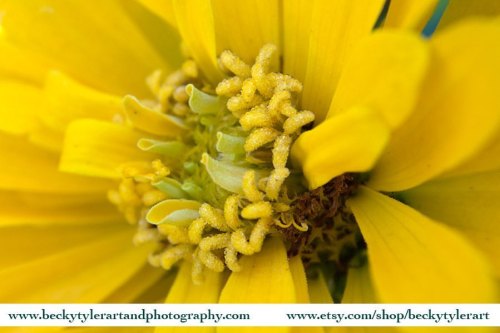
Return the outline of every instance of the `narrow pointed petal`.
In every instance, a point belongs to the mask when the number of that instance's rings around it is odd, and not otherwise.
[[[390,128],[384,120],[380,118],[379,114],[371,110],[363,108],[352,108],[346,111],[331,117],[311,130],[304,133],[297,139],[292,148],[291,155],[293,159],[302,165],[302,169],[311,189],[324,185],[333,178],[346,172],[362,172],[370,170],[374,165],[389,139],[390,133]]]
[[[200,0],[173,0],[177,23],[178,28],[184,42],[190,54],[199,66],[205,77],[213,84],[217,84],[222,78],[222,74],[219,70],[217,62],[217,55],[216,50],[214,24],[212,12],[212,6],[210,1]]]
[[[2,156],[2,163],[0,163],[0,188],[4,190],[12,190],[49,193],[101,193],[109,189],[113,184],[107,180],[91,179],[84,177],[66,174],[62,173],[58,171],[58,156],[41,149],[31,144],[27,140],[0,134],[0,153]],[[32,171],[36,166],[36,172]]]
[[[160,279],[167,273],[162,269],[153,267],[148,262],[128,280],[105,299],[101,303],[131,303],[154,284],[164,282]]]
[[[475,17],[479,16],[484,17],[494,17],[500,15],[500,2],[488,0],[477,0],[473,1],[463,0],[451,0],[439,24],[439,31],[448,27],[452,24],[459,22],[461,20],[471,17]]]
[[[15,80],[0,80],[0,99],[2,102],[2,106],[0,109],[0,131],[15,135],[21,135],[29,133],[35,126],[37,121],[36,116],[37,111],[40,107],[42,100],[42,91],[35,86]]]
[[[313,9],[315,0],[289,0],[283,2],[283,66],[284,72],[298,79],[302,82],[305,78],[307,67],[307,59],[309,52],[310,29]]]
[[[8,191],[0,191],[0,227],[26,225],[36,226],[57,225],[70,225],[77,226],[86,225],[107,224],[123,220],[122,216],[108,200],[105,192],[88,194],[73,194],[69,193],[63,194],[37,193],[16,192]]]
[[[304,85],[302,97],[302,108],[313,111],[316,115],[316,123],[321,122],[326,116],[344,64],[351,54],[354,46],[363,38],[370,34],[377,19],[383,7],[384,1],[378,0],[362,3],[357,1],[343,0],[336,1],[324,0],[314,1],[311,19],[310,33],[306,35],[309,40],[309,47],[307,59],[300,60],[307,65],[305,78],[297,77]]]
[[[43,258],[4,270],[0,272],[0,282],[10,288],[3,288],[0,295],[1,302],[56,302],[77,303],[81,302],[96,303],[102,300],[131,276],[144,264],[145,257],[150,250],[146,247],[135,248],[130,245],[133,229],[128,230],[130,231],[117,233],[104,239],[99,239],[91,243]],[[32,272],[37,272],[37,279],[32,279]],[[118,271],[121,274],[113,274]]]
[[[310,302],[314,304],[333,304],[333,301],[331,297],[329,289],[323,276],[320,272],[317,277],[313,278],[308,281],[309,292],[310,298]]]
[[[497,91],[500,86],[500,45],[497,41],[500,31],[500,25],[492,21],[467,21],[433,37],[431,43],[435,56],[419,102],[417,103],[416,110],[405,123],[393,133],[391,140],[372,173],[369,185],[373,188],[385,191],[400,191],[420,184],[460,165],[489,145],[497,136],[500,126],[500,96]]]
[[[111,237],[115,234],[123,231],[127,226],[123,223],[114,223],[112,224],[97,224],[73,226],[71,225],[55,225],[39,227],[25,226],[2,226],[0,230],[0,242],[2,252],[10,254],[0,256],[0,265],[1,269],[22,265],[34,261],[66,251],[70,249],[79,247],[92,242],[102,237]]]
[[[155,155],[142,151],[137,148],[137,143],[143,135],[125,126],[91,119],[81,119],[70,124],[67,130],[60,165],[60,170],[71,173],[108,178],[117,178],[120,176],[118,168],[121,164],[126,162],[153,159]]]
[[[384,27],[389,27],[409,29],[419,32],[422,30],[432,15],[432,14],[436,7],[439,0],[422,0],[418,1],[406,0],[391,0],[389,8],[384,25]]]
[[[157,68],[171,69],[164,63],[138,30],[134,22],[128,17],[119,0],[106,1],[100,4],[97,11],[93,3],[84,1],[44,0],[25,1],[10,0],[3,2],[6,8],[3,24],[7,38],[26,52],[37,54],[49,59],[61,70],[89,85],[110,92],[119,94],[132,93],[140,95],[148,95],[144,80],[147,75]]]
[[[230,50],[248,64],[252,64],[263,45],[270,43],[276,45],[280,50],[280,14],[279,1],[275,0],[268,0],[264,1],[258,0],[239,1],[225,0],[212,0],[212,8],[214,17],[215,37],[217,55],[226,50]]]
[[[84,85],[67,76],[63,73],[56,71],[50,71],[47,76],[45,87],[46,108],[42,109],[41,117],[45,124],[55,130],[64,131],[71,121],[81,118],[89,118],[109,121],[123,119],[123,107],[121,97],[104,93]]]
[[[372,280],[369,270],[369,264],[367,263],[360,267],[353,267],[349,268],[346,286],[342,300],[342,303],[378,303],[378,302]]]
[[[394,303],[480,303],[497,302],[497,292],[490,266],[479,251],[474,248],[467,240],[458,233],[445,225],[434,222],[408,206],[363,186],[356,196],[348,200],[347,204],[352,210],[367,244],[371,274],[376,292],[381,302]]]
[[[172,0],[138,0],[141,4],[163,19],[170,25],[175,28],[177,23],[174,10],[174,5]]]
[[[281,239],[275,238],[271,238],[266,240],[261,252],[251,256],[244,256],[241,260],[242,271],[238,272],[233,272],[229,278],[220,296],[219,303],[295,303],[296,299],[295,288],[293,279],[288,262],[285,248]]]
[[[47,60],[36,56],[33,54],[29,54],[7,40],[4,29],[1,25],[0,28],[0,72],[2,76],[14,79],[21,79],[36,85],[42,85],[49,66]]]
[[[191,273],[191,269],[192,263],[186,261],[182,265],[164,303],[190,304],[193,303],[217,303],[222,285],[222,274],[210,271],[206,271],[205,276],[205,280],[199,285],[193,283]],[[215,333],[215,327],[157,327],[154,333]]]
[[[497,253],[500,246],[500,231],[498,227],[498,218],[500,214],[500,184],[500,171],[494,172],[437,180],[402,193],[401,196],[404,202],[432,218],[443,222],[461,231],[466,236],[480,249],[486,254],[494,266],[496,275],[500,276],[500,258]]]
[[[428,65],[430,61],[430,48],[419,35],[407,32],[382,30],[374,33],[359,44],[346,64],[343,70],[327,118],[340,113],[354,106],[364,106],[379,113],[384,120],[393,128],[397,128],[412,112],[418,99],[421,87],[427,73]]]

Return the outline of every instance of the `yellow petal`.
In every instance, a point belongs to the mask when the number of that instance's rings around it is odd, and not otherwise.
[[[8,41],[7,40],[5,35],[4,28],[0,25],[0,72],[3,76],[18,79],[22,79],[31,82],[31,83],[40,85],[43,83],[44,77],[48,67],[47,61],[36,56],[31,53],[25,52]]]
[[[472,1],[464,0],[451,0],[438,26],[440,30],[447,28],[451,24],[458,22],[469,17],[481,16],[486,17],[492,17],[500,15],[500,2],[496,1],[486,0],[476,0]]]
[[[400,194],[403,201],[432,218],[443,222],[463,232],[479,249],[483,250],[493,264],[497,275],[500,276],[500,258],[498,250],[500,246],[500,230],[498,226],[498,219],[500,212],[500,171],[438,180],[423,185]]]
[[[427,72],[430,55],[428,46],[417,34],[401,31],[382,30],[371,35],[362,42],[353,52],[351,57],[347,62],[343,70],[327,118],[344,111],[353,106],[363,106],[379,113],[391,128],[396,128],[407,118],[412,111],[419,96],[421,86]]]
[[[191,269],[192,263],[186,261],[182,265],[164,303],[188,304],[197,303],[216,303],[219,296],[222,284],[222,274],[207,270],[205,273],[205,279],[202,284],[197,285],[192,282]],[[215,327],[157,327],[154,333],[210,333],[215,332]]]
[[[155,283],[163,283],[160,280],[166,273],[164,269],[152,267],[148,262],[142,268],[121,286],[115,290],[112,294],[102,301],[102,303],[131,303],[138,297]]]
[[[493,302],[497,300],[496,289],[490,268],[480,252],[455,231],[422,215],[408,206],[368,188],[361,187],[357,195],[346,202],[354,214],[368,247],[368,255],[373,282],[380,301],[390,303],[454,303]]]
[[[35,127],[35,128],[31,130],[28,137],[30,142],[40,148],[59,155],[62,148],[64,137],[64,133],[49,127],[41,122],[38,122]]]
[[[323,273],[319,273],[317,277],[309,279],[308,282],[310,299],[311,303],[316,304],[332,304],[333,302],[331,295],[325,280],[322,274]]]
[[[183,41],[188,49],[190,54],[199,66],[202,72],[212,84],[216,84],[222,79],[222,75],[218,68],[217,61],[217,57],[215,45],[215,36],[211,2],[203,0],[173,0],[174,4],[174,8],[177,20],[177,25]]]
[[[181,49],[181,38],[177,30],[171,25],[166,22],[161,18],[138,1],[121,1],[121,5],[124,9],[128,17],[134,22],[136,27],[160,57],[163,60],[167,63],[167,67],[163,68],[167,73],[177,70],[185,59],[185,55]],[[169,1],[169,9],[172,9],[171,1]],[[172,16],[175,14],[172,11]]]
[[[384,27],[394,27],[414,30],[420,32],[428,21],[436,7],[438,0],[421,0],[417,1],[407,0],[391,0],[389,8],[384,25]]]
[[[279,1],[275,0],[267,0],[265,1],[259,0],[237,1],[227,0],[212,0],[212,6],[214,21],[216,49],[218,55],[225,50],[230,50],[248,64],[252,64],[263,45],[270,43],[276,45],[280,50],[280,14]]]
[[[342,300],[342,303],[378,303],[372,280],[368,269],[369,265],[368,262],[361,267],[353,267],[349,268],[346,286],[345,289]]]
[[[127,15],[119,0],[105,1],[99,5],[99,10],[95,9],[95,4],[84,1],[46,0],[24,1],[8,0],[5,3],[5,13],[3,24],[7,38],[27,52],[41,55],[57,64],[59,69],[89,85],[110,92],[119,94],[132,93],[142,95],[148,94],[144,79],[157,68],[173,69],[163,62],[138,30],[134,23]]]
[[[101,193],[83,194],[67,194],[33,193],[4,191],[0,191],[0,227],[8,226],[25,225],[39,226],[50,225],[71,225],[75,226],[86,225],[106,224],[117,221],[121,221],[123,218],[113,205],[107,199],[105,192]]]
[[[418,185],[462,163],[484,148],[497,134],[500,124],[500,96],[497,91],[500,86],[500,45],[497,41],[500,31],[500,25],[493,22],[468,21],[432,38],[432,45],[435,55],[430,72],[416,110],[400,128],[394,132],[390,142],[372,174],[369,185],[374,188],[386,191],[399,191]]]
[[[137,0],[142,4],[157,15],[164,19],[167,23],[173,27],[176,27],[176,23],[177,25],[174,9],[173,0]]]
[[[113,185],[111,182],[102,180],[65,174],[57,171],[58,156],[36,147],[28,142],[27,140],[0,134],[0,153],[2,157],[2,163],[0,163],[0,188],[4,190],[14,190],[34,192],[55,193],[89,193],[102,192],[107,190]]]
[[[297,303],[309,303],[309,294],[307,284],[306,276],[302,260],[300,256],[295,256],[289,260],[289,265],[295,288],[296,300]]]
[[[370,34],[384,4],[384,0],[376,0],[365,3],[347,0],[332,1],[328,0],[317,0],[314,4],[309,32],[306,36],[309,40],[309,48],[307,60],[303,59],[303,63],[308,65],[305,78],[298,77],[304,85],[302,100],[302,106],[306,109],[313,111],[316,115],[316,122],[322,121],[327,113],[343,67],[346,60],[350,57],[353,48],[359,40]]]
[[[251,256],[244,256],[241,260],[241,272],[233,272],[230,276],[220,296],[219,303],[296,303],[296,297],[294,284],[286,254],[286,250],[281,239],[277,238],[270,238],[265,241],[261,252]]]
[[[283,2],[283,68],[285,73],[289,74],[303,82],[305,78],[307,67],[307,59],[309,51],[309,42],[312,13],[314,6],[314,0],[289,0]]]
[[[443,177],[451,177],[462,176],[475,173],[487,172],[496,170],[500,169],[500,130],[493,139],[481,150],[477,152],[474,156],[469,159],[464,163],[459,165],[455,168],[443,174]]]
[[[99,239],[89,244],[78,247],[5,270],[0,272],[0,280],[2,285],[10,287],[1,289],[0,299],[4,302],[36,302],[97,303],[113,292],[113,290],[120,286],[144,264],[147,254],[151,249],[147,247],[134,247],[130,246],[133,229],[129,228],[127,232],[121,232],[104,239]],[[36,279],[33,278],[32,272],[37,272]]]
[[[0,256],[0,265],[1,269],[6,269],[7,267],[18,266],[66,251],[72,248],[76,248],[92,242],[96,239],[107,237],[111,237],[115,234],[123,231],[127,226],[122,223],[109,224],[77,225],[79,226],[68,225],[35,227],[29,226],[3,226],[0,230],[0,248],[3,254],[10,254]]]
[[[183,122],[178,118],[154,110],[146,106],[133,96],[128,95],[122,100],[125,108],[125,113],[130,123],[137,129],[156,135],[171,137],[176,137],[182,134],[187,128]]]
[[[125,162],[153,159],[154,155],[143,151],[137,148],[137,141],[144,136],[125,126],[91,119],[82,119],[73,122],[68,127],[66,134],[60,165],[60,170],[73,173],[92,176],[112,178],[118,178],[120,175],[118,171],[118,167]]]
[[[107,94],[91,88],[80,83],[60,72],[56,71],[50,71],[47,77],[45,87],[45,94],[47,106],[41,116],[45,124],[55,130],[64,131],[71,121],[81,118],[91,118],[111,121],[118,118],[123,118],[123,107],[121,97]]]
[[[24,83],[20,81],[10,80],[0,80],[0,99],[2,104],[0,110],[0,130],[10,134],[19,135],[28,133],[35,127],[36,121],[36,114],[43,100],[41,90],[33,85]]]
[[[302,134],[293,145],[291,152],[292,158],[300,163],[305,176],[309,183],[309,187],[313,189],[323,185],[333,178],[346,172],[362,172],[371,169],[388,141],[390,133],[390,128],[380,117],[376,112],[363,108],[352,108],[340,114],[331,117],[313,129]]]

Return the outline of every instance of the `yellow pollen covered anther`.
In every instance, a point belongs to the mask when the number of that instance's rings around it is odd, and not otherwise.
[[[135,235],[134,234],[133,241],[134,245],[138,245],[146,243],[151,241],[155,241],[160,239],[160,236],[157,229],[152,228],[148,228],[146,229],[138,229],[138,230]]]
[[[259,190],[256,183],[256,174],[254,170],[250,170],[246,172],[245,173],[242,180],[242,189],[244,194],[247,199],[253,202],[263,201],[263,193],[259,191]]]
[[[225,96],[230,97],[240,92],[241,91],[243,82],[241,78],[237,76],[225,79],[218,84],[216,88],[216,94],[220,96]]]
[[[168,241],[172,244],[189,243],[189,241],[188,230],[184,227],[180,227],[173,225],[172,225],[165,223],[166,224],[161,224],[156,227],[158,227],[158,231],[163,235],[167,236]]]
[[[241,77],[246,78],[250,76],[250,66],[248,65],[230,51],[228,50],[222,52],[219,58],[221,64],[223,68],[228,70],[236,75]]]
[[[272,206],[269,202],[263,201],[255,203],[252,203],[243,208],[241,212],[242,217],[246,218],[247,219],[257,219],[265,217],[269,217],[272,216]]]
[[[239,206],[239,196],[237,195],[230,195],[226,200],[224,204],[224,216],[226,223],[230,228],[234,230],[238,228],[240,225],[238,206]]]
[[[241,117],[239,120],[240,124],[245,131],[251,130],[256,127],[271,127],[275,124],[272,115],[268,111],[265,104],[261,104],[254,107],[243,115]]]
[[[276,130],[272,128],[259,128],[252,131],[245,141],[244,148],[246,152],[251,152],[256,150],[268,143],[273,141],[277,138],[280,133]]]
[[[165,177],[169,175],[170,173],[170,169],[164,165],[162,161],[158,159],[157,159],[152,162],[152,166],[155,171],[155,174],[159,177]]]
[[[266,194],[270,199],[275,200],[278,198],[281,187],[286,179],[289,175],[290,173],[289,169],[285,168],[279,168],[281,169],[276,169],[272,171],[270,176],[269,177],[266,186]]]
[[[243,229],[239,229],[232,233],[231,238],[231,243],[234,248],[240,253],[244,255],[251,255],[255,253],[255,252],[253,248],[249,243],[247,240],[244,232]]]
[[[293,139],[287,135],[281,135],[274,141],[274,147],[272,151],[273,155],[272,159],[273,167],[276,169],[281,169],[286,167],[287,162],[291,144]]]
[[[261,249],[265,238],[268,233],[269,233],[270,227],[273,221],[272,218],[261,218],[255,225],[251,232],[249,242],[255,252],[260,252]]]
[[[241,271],[241,267],[238,261],[238,254],[235,248],[230,244],[229,246],[225,248],[224,255],[225,261],[227,266],[230,270],[234,272],[238,272]]]
[[[285,134],[291,134],[296,132],[301,129],[300,128],[309,123],[313,122],[315,118],[314,114],[310,111],[300,111],[300,112],[290,117],[285,121],[283,125],[283,129]]]
[[[151,190],[149,191],[148,191],[142,195],[142,201],[145,206],[152,206],[161,201],[167,198],[166,194],[165,193],[158,190]]]
[[[241,95],[244,101],[248,103],[248,102],[252,101],[255,95],[256,90],[256,86],[253,80],[251,79],[247,79],[243,82],[241,90]]]
[[[281,105],[290,100],[291,96],[290,92],[285,90],[286,91],[280,91],[274,94],[269,102],[269,104],[268,108],[270,113],[274,115],[276,115],[280,113]]]
[[[207,222],[202,218],[198,218],[191,222],[191,223],[188,228],[188,233],[189,241],[194,244],[198,244],[201,241],[205,226],[207,225]]]
[[[222,233],[224,234],[219,234],[212,236],[204,238],[201,241],[198,245],[201,251],[212,251],[218,249],[225,248],[230,242],[230,234],[228,233]]]
[[[211,252],[207,251],[199,250],[198,255],[198,257],[200,260],[205,266],[213,271],[217,272],[221,272],[224,270],[225,266],[221,259]]]
[[[180,103],[185,103],[188,101],[189,97],[186,91],[186,87],[185,85],[181,85],[175,89],[173,93],[173,97],[175,100],[176,101]]]
[[[193,261],[191,273],[191,277],[194,284],[199,285],[203,283],[204,279],[204,275],[203,273],[205,269],[204,268],[203,264],[198,257],[198,254],[199,250],[197,248],[193,254]]]
[[[204,203],[199,209],[200,216],[204,219],[207,224],[218,230],[223,231],[228,231],[230,230],[225,222],[224,217],[222,211],[213,207],[208,204]]]
[[[180,260],[188,257],[192,251],[192,246],[187,244],[179,244],[166,249],[165,251],[161,253],[160,258],[160,264],[164,269],[168,270],[172,268],[172,266]]]
[[[242,95],[238,95],[230,98],[227,102],[227,106],[228,110],[232,112],[235,116],[239,117],[243,111],[247,112],[246,111],[263,102],[262,97],[258,95],[254,95],[251,101],[246,101],[240,96]]]

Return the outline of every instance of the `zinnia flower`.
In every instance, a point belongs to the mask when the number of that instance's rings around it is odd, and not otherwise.
[[[499,20],[482,17],[454,24],[467,7],[453,1],[438,32],[428,39],[420,35],[436,5],[436,1],[403,2],[303,1],[106,1],[18,0],[0,2],[4,17],[1,38],[0,180],[1,200],[1,302],[162,302],[177,303],[247,303],[497,302],[496,280],[500,272],[498,253],[499,181],[500,69]]]

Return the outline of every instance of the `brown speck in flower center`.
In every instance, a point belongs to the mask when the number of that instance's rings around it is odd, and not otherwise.
[[[346,209],[345,204],[346,200],[355,193],[361,182],[358,174],[346,173],[335,178],[323,186],[298,196],[291,205],[293,217],[298,224],[304,223],[309,226],[308,231],[300,231],[295,228],[286,228],[281,231],[287,243],[289,257],[300,255],[306,265],[319,262],[321,256],[326,256],[326,260],[331,260],[343,265],[348,264],[341,257],[341,251],[355,241],[355,235],[359,230],[351,212]]]

